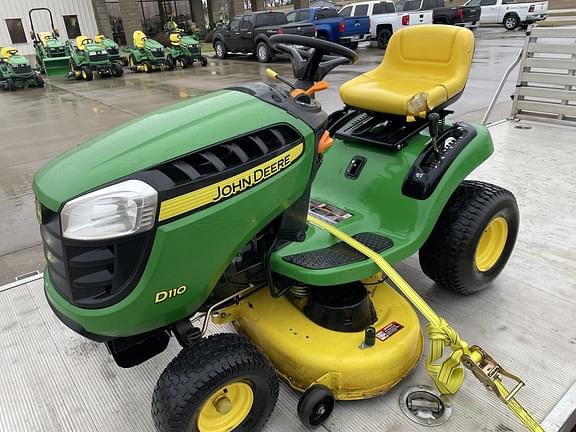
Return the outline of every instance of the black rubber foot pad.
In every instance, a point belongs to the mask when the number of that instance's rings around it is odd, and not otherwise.
[[[284,260],[293,264],[309,269],[318,270],[336,267],[361,261],[368,258],[365,255],[357,251],[342,241],[336,244],[326,248],[296,254],[283,257]],[[353,238],[366,246],[379,253],[393,246],[392,240],[379,234],[365,232],[352,235]]]

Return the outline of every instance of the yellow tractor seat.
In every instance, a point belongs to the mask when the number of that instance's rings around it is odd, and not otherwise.
[[[461,94],[465,87],[471,65],[474,48],[474,37],[471,31],[461,27],[435,24],[436,25],[423,25],[402,29],[394,33],[390,40],[381,64],[375,68],[343,84],[340,89],[340,95],[343,102],[348,106],[366,111],[411,117],[416,116],[425,117],[427,113],[444,106]]]
[[[93,40],[84,35],[80,35],[75,38],[77,48],[80,52],[85,50],[85,45],[92,43],[93,43]]]
[[[169,37],[170,37],[170,41],[173,46],[178,46],[182,37],[180,33],[171,33]]]
[[[133,32],[133,41],[136,48],[144,48],[146,44],[146,41],[147,37],[144,33],[144,32],[138,30]]]
[[[99,44],[99,43],[103,42],[103,41],[105,38],[105,36],[101,34],[97,34],[99,35],[95,35],[94,40],[95,42]]]
[[[53,34],[49,32],[40,32],[38,35],[41,42],[45,47],[46,45],[48,40],[50,39],[54,39]]]
[[[3,47],[0,51],[0,58],[3,60],[7,60],[12,56],[17,54],[17,49],[10,47]]]

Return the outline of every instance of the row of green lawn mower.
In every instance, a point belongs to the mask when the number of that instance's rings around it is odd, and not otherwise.
[[[158,70],[172,70],[177,66],[185,68],[198,61],[203,67],[208,64],[207,57],[202,55],[200,45],[197,39],[190,35],[185,34],[180,29],[176,30],[161,36],[165,39],[165,46],[157,40],[149,38],[141,31],[135,31],[133,35],[133,45],[124,49],[124,52],[129,55],[125,63],[135,72],[150,72]]]

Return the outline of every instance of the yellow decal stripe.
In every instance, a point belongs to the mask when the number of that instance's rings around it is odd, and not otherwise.
[[[159,221],[163,221],[204,206],[235,195],[254,186],[288,167],[299,158],[303,151],[303,142],[274,158],[267,161],[253,168],[221,181],[205,187],[162,202],[159,215]]]

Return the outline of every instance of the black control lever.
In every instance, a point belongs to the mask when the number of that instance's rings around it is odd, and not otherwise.
[[[431,113],[428,117],[428,123],[429,133],[431,137],[432,142],[432,146],[437,157],[439,154],[437,143],[438,131],[438,126],[440,118],[439,114],[435,113]]]

